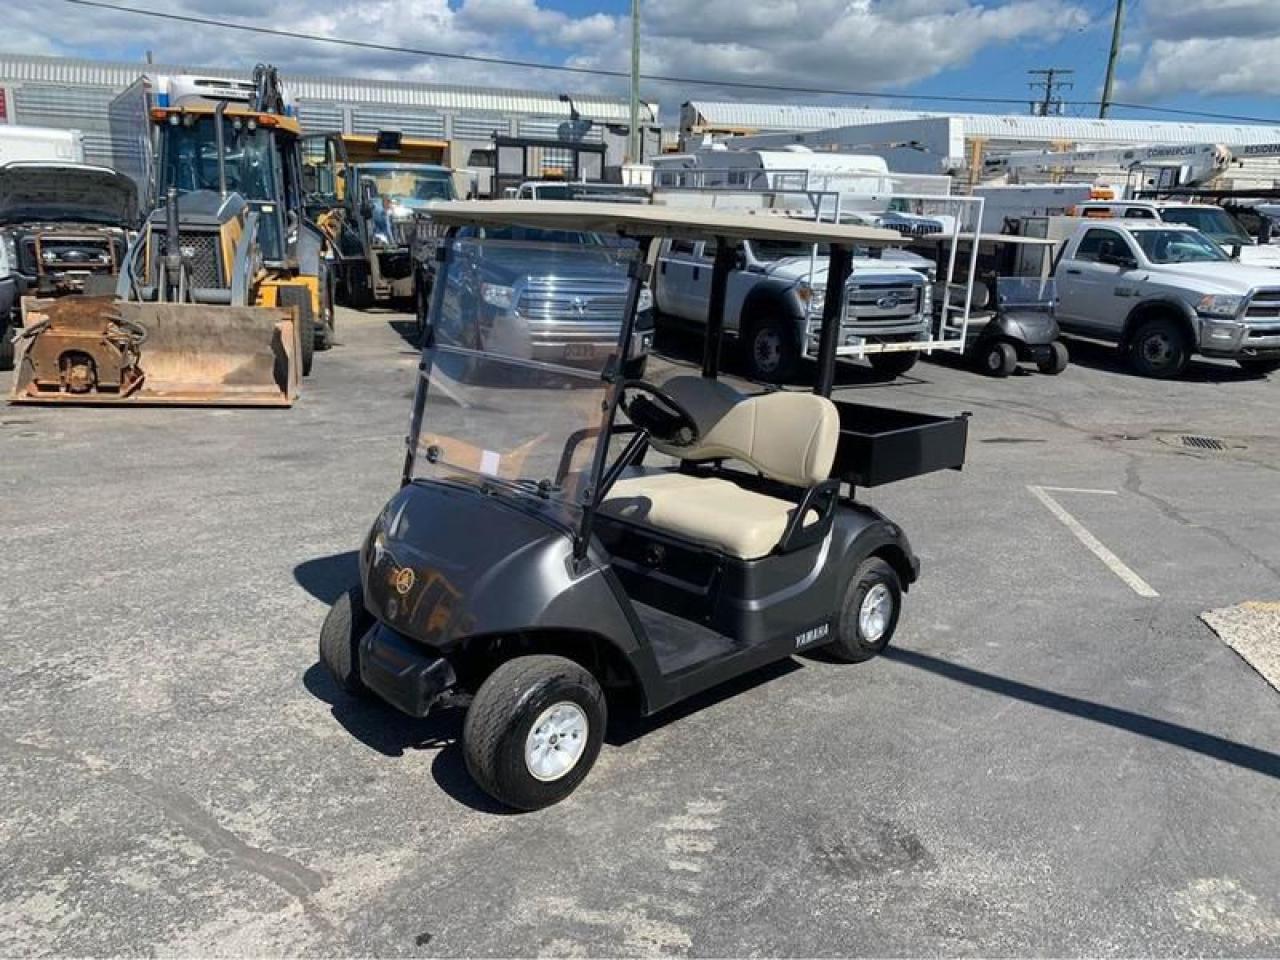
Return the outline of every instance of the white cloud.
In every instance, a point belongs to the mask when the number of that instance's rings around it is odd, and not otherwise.
[[[645,0],[643,11],[643,68],[646,73],[813,87],[874,90],[895,90],[973,61],[979,55],[1008,44],[1046,44],[1091,22],[1079,0],[750,0]],[[629,62],[628,18],[596,13],[574,17],[531,0],[341,0],[169,0],[152,4],[154,9],[359,40],[444,51],[626,70]],[[18,0],[7,5],[4,46],[9,50],[106,57],[135,56],[150,48],[158,61],[244,67],[262,59],[276,62],[283,71],[422,79],[593,92],[622,92],[625,81],[373,52],[142,18],[62,4],[59,0]],[[766,92],[645,83],[645,94],[673,104],[696,95],[766,99]]]
[[[1136,56],[1131,53],[1132,43],[1126,45],[1125,60],[1137,63],[1135,75],[1120,85],[1121,99],[1161,99],[1180,94],[1249,96],[1275,93],[1274,65],[1280,60],[1280,0],[1199,0],[1195,3],[1144,3],[1141,16],[1132,26],[1140,51]]]

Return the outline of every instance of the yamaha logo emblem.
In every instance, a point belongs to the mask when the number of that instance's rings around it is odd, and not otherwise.
[[[901,301],[898,293],[891,293],[879,298],[876,302],[876,306],[881,309],[894,309],[900,306]]]
[[[416,582],[416,578],[414,572],[409,568],[405,567],[396,571],[392,578],[392,584],[397,593],[403,596],[408,594]]]

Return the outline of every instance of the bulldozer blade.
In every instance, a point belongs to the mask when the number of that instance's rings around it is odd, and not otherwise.
[[[15,360],[16,374],[9,401],[16,403],[255,406],[290,406],[299,393],[300,341],[293,311],[288,308],[243,307],[182,303],[138,303],[91,297],[69,297],[54,301],[38,301],[28,306]]]

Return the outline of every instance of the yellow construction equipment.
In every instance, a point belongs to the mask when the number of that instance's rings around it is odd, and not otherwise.
[[[188,76],[143,78],[141,105],[155,150],[153,210],[124,259],[115,297],[72,297],[24,304],[24,325],[18,339],[12,402],[288,406],[298,397],[300,378],[309,373],[313,352],[332,343],[332,292],[323,251],[324,235],[306,220],[302,201],[300,131],[292,104],[287,101],[273,67],[258,66],[251,83]]]

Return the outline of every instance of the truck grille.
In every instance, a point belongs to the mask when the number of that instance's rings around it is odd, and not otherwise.
[[[199,288],[220,288],[227,285],[221,278],[221,262],[219,254],[219,237],[217,233],[211,232],[179,231],[179,244],[188,267],[190,285]],[[163,229],[153,231],[151,241],[153,269],[158,277],[162,272],[166,241]]]
[[[919,311],[923,286],[900,282],[859,284],[850,291],[848,298],[848,317],[850,322],[863,326],[880,326],[897,325],[914,317]]]
[[[1264,289],[1255,291],[1246,310],[1245,319],[1250,321],[1269,320],[1280,320],[1280,288],[1275,289]]]
[[[614,280],[530,278],[525,284],[517,302],[517,310],[527,321],[532,338],[536,341],[575,342],[595,342],[614,339],[622,322],[628,289],[626,282]]]

